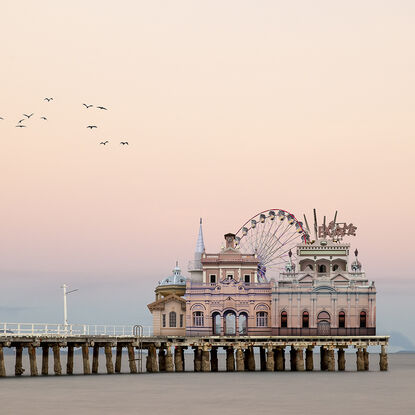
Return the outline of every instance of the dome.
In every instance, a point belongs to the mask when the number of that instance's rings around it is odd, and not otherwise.
[[[185,294],[186,286],[186,278],[181,274],[181,270],[176,261],[176,265],[172,271],[172,275],[169,276],[160,281],[159,281],[158,285],[155,290],[157,295],[166,296],[173,294],[180,296],[182,296]]]
[[[178,285],[186,285],[186,278],[182,275],[181,274],[181,270],[178,266],[177,262],[176,265],[174,269],[172,270],[173,274],[172,276],[167,277],[161,281],[160,280],[158,286]]]

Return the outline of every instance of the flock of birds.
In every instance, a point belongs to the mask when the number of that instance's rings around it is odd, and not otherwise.
[[[21,115],[26,118],[21,118],[17,123],[15,127],[18,128],[25,128],[28,126],[27,125],[23,123],[26,122],[30,120],[33,115],[34,117],[34,113],[26,114],[25,113]],[[89,125],[85,128],[92,130],[98,128],[97,125]],[[83,103],[82,105],[87,109],[94,107],[92,104],[87,104]],[[103,106],[96,106],[97,109],[107,111],[109,109]],[[49,102],[53,101],[53,97],[46,97],[43,101]],[[120,144],[121,146],[129,145],[128,141],[121,141]],[[102,141],[98,144],[100,145],[106,145],[110,142],[107,140],[106,141]],[[40,119],[44,121],[47,121],[47,117],[41,115]],[[0,121],[5,120],[4,117],[0,117]]]

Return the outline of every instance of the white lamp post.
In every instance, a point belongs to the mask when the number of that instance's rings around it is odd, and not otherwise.
[[[60,287],[63,289],[64,303],[64,326],[66,331],[67,329],[68,324],[67,313],[67,295],[76,291],[78,291],[78,289],[70,290],[72,291],[67,291],[68,286],[65,284],[62,285],[64,286]]]

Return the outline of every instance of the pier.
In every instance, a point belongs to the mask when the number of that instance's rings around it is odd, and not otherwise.
[[[146,372],[185,372],[184,355],[185,350],[192,350],[194,357],[193,371],[198,372],[218,372],[218,352],[222,349],[226,354],[226,371],[273,371],[277,372],[292,371],[312,371],[318,369],[322,371],[335,371],[337,362],[337,371],[345,371],[346,358],[353,358],[353,354],[345,353],[346,348],[355,348],[356,371],[369,371],[369,354],[367,350],[368,346],[380,346],[379,363],[379,371],[388,371],[388,359],[386,349],[390,336],[191,336],[160,336],[144,335],[142,326],[100,326],[102,330],[97,330],[95,326],[79,326],[82,330],[77,329],[73,326],[63,327],[56,325],[46,325],[35,333],[31,333],[26,330],[14,333],[5,323],[0,323],[0,327],[7,327],[0,331],[0,376],[13,375],[5,371],[4,348],[11,348],[15,350],[15,376],[21,376],[24,372],[22,361],[25,348],[29,357],[31,376],[49,375],[49,358],[53,359],[53,375],[72,375],[74,363],[74,348],[81,348],[82,354],[83,375],[98,374],[99,353],[105,353],[106,370],[108,374],[120,373],[123,350],[127,351],[130,374],[143,373],[145,364]],[[66,368],[62,367],[61,348],[66,348]],[[37,367],[36,350],[42,350],[41,368]],[[315,351],[320,353],[320,367],[316,368],[314,362]],[[255,351],[259,354],[260,362],[257,368],[254,356]],[[94,327],[100,334],[93,334]],[[92,365],[90,359],[90,351],[92,351]]]

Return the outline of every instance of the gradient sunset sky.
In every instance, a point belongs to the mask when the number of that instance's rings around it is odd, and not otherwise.
[[[411,1],[172,1],[4,1],[1,8],[1,34],[0,153],[1,225],[0,248],[0,321],[62,322],[61,284],[65,282],[80,290],[69,299],[69,321],[81,323],[151,323],[146,304],[152,301],[156,282],[169,274],[177,258],[184,271],[193,255],[199,220],[203,216],[206,249],[213,253],[220,248],[224,233],[234,231],[258,211],[282,207],[300,217],[316,208],[321,217],[339,211],[339,219],[356,224],[358,236],[351,240],[370,280],[375,280],[378,288],[378,330],[398,329],[415,341],[412,300],[415,287],[413,271],[415,148],[415,3]],[[26,128],[15,128],[16,122],[33,112]],[[106,106],[109,110],[85,109],[81,103]],[[95,124],[99,128],[89,131],[86,125]],[[129,141],[129,146],[120,146],[119,141]],[[44,97],[55,97],[49,104]]]

